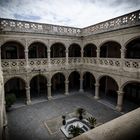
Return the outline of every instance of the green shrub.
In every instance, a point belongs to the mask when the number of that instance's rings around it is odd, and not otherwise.
[[[94,117],[90,117],[86,119],[89,121],[91,128],[91,129],[94,128],[96,123],[96,119]]]
[[[11,107],[12,103],[13,105],[16,100],[16,98],[15,94],[7,94],[5,98],[6,102],[6,107],[9,107],[7,108]]]

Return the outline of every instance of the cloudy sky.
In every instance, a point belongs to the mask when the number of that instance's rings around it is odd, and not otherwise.
[[[3,18],[8,18],[22,20],[38,22],[52,24],[63,25],[77,27],[84,27],[98,23],[124,14],[140,9],[140,0],[0,0],[0,17]]]

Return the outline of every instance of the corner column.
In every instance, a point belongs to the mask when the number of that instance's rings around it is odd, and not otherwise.
[[[95,86],[95,97],[94,98],[98,100],[99,98],[100,100],[99,93],[99,88],[100,84],[98,83],[96,83]]]
[[[123,108],[122,109],[123,102],[123,98],[124,92],[122,91],[117,91],[118,95],[117,103],[116,110],[120,112],[121,112]]]

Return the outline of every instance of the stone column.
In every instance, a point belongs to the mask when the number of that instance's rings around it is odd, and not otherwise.
[[[26,65],[27,69],[29,66],[28,58],[29,60],[28,53],[28,49],[25,49],[24,51],[25,55]]]
[[[68,65],[68,48],[66,46],[66,52],[65,50],[66,56],[66,65]]]
[[[118,95],[117,103],[116,110],[120,112],[122,111],[123,99],[123,93],[124,95],[123,91],[117,91]]]
[[[83,52],[83,47],[81,47],[81,63],[83,63],[83,55],[84,57]]]
[[[99,93],[99,85],[100,87],[99,83],[96,83],[95,86],[95,97],[94,98],[98,100],[99,98],[100,100]]]
[[[65,95],[69,95],[69,81],[67,79],[65,82]]]
[[[83,87],[83,74],[80,74],[80,87],[79,92],[84,92]]]
[[[98,47],[96,50],[96,57],[99,58],[100,56],[100,49]]]
[[[47,91],[48,96],[48,100],[51,100],[52,99],[51,92],[51,84],[50,81],[47,85],[47,89],[48,93]]]
[[[48,66],[51,67],[50,54],[50,47],[48,47],[47,52],[48,62]]]
[[[30,93],[30,86],[26,86],[26,96],[27,100],[26,98],[26,104],[29,105],[31,104]]]
[[[121,53],[121,68],[123,68],[125,61],[124,63],[126,49],[125,48],[121,48],[123,49],[120,49]]]

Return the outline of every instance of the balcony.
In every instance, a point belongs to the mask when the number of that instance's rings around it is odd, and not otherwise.
[[[57,68],[55,67],[61,68],[59,67],[64,67],[67,65],[71,67],[72,66],[80,66],[81,64],[91,66],[103,68],[108,68],[113,70],[114,69],[122,69],[125,71],[135,72],[139,72],[140,70],[140,63],[139,59],[125,59],[111,58],[98,58],[100,59],[89,57],[84,57],[83,59],[79,57],[69,57],[67,63],[66,58],[51,58],[49,63],[47,58],[29,59],[28,61],[28,65],[30,69],[35,68],[46,68],[47,65],[47,68],[50,64],[51,68]],[[3,59],[2,61],[2,65],[3,71],[6,70],[10,70],[15,69],[17,70],[22,69],[27,67],[27,63],[25,59]]]

